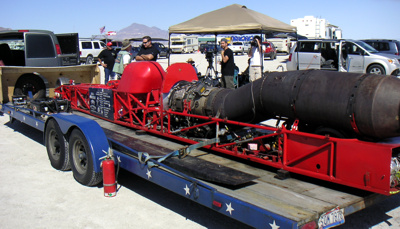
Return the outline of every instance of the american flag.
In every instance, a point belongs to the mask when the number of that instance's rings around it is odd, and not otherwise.
[[[101,34],[105,32],[105,26],[104,26],[100,28],[100,32]]]

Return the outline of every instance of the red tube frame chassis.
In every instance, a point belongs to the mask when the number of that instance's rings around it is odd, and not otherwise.
[[[149,93],[135,94],[117,91],[118,81],[111,81],[108,85],[81,84],[77,85],[64,85],[56,90],[63,99],[70,100],[73,109],[119,124],[192,144],[198,143],[198,141],[179,136],[180,132],[207,125],[216,125],[217,130],[220,125],[234,125],[240,127],[246,127],[269,131],[270,133],[253,138],[248,142],[257,142],[262,143],[262,139],[274,139],[277,144],[278,151],[273,154],[267,151],[263,144],[259,144],[260,150],[239,149],[238,144],[248,141],[238,141],[222,144],[218,143],[206,146],[206,148],[219,152],[291,172],[339,184],[386,195],[396,194],[400,191],[398,187],[390,187],[391,165],[391,156],[400,152],[400,142],[396,138],[396,143],[374,142],[361,141],[357,139],[343,139],[312,134],[299,131],[295,128],[289,130],[284,127],[271,127],[262,125],[245,123],[212,117],[208,117],[190,114],[190,107],[187,103],[184,112],[178,112],[163,109],[162,96],[161,90],[153,90]],[[97,88],[112,91],[114,106],[113,121],[100,116],[92,114],[90,110],[89,88]],[[203,120],[203,123],[191,126],[175,131],[171,131],[171,116],[181,116]],[[166,117],[169,123],[165,126],[161,125]]]

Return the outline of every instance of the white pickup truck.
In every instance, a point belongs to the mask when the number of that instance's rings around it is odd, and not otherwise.
[[[238,41],[234,41],[236,42],[231,42],[228,47],[232,50],[234,54],[242,53],[240,54],[244,55],[244,53],[248,53],[250,49],[249,45],[244,43],[245,42]]]

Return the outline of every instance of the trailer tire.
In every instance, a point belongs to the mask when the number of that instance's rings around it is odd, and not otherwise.
[[[73,174],[75,180],[84,185],[88,186],[92,186],[96,185],[101,182],[102,178],[102,172],[96,173],[94,169],[94,164],[89,145],[86,138],[82,132],[78,129],[74,129],[71,133],[69,141],[69,154],[71,162],[71,166]]]
[[[50,162],[53,168],[63,171],[70,170],[70,164],[68,148],[68,142],[62,132],[56,121],[52,118],[48,123],[46,127],[45,134],[45,144]]]

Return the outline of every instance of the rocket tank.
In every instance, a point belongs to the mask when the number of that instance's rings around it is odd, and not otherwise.
[[[173,110],[184,105],[178,105],[184,101],[190,101],[192,113],[200,115],[213,116],[247,122],[257,122],[278,117],[286,118],[292,120],[298,119],[300,123],[316,126],[322,126],[353,133],[362,136],[382,139],[391,137],[400,136],[399,113],[400,109],[400,80],[395,77],[370,74],[345,73],[316,70],[307,70],[303,71],[271,72],[264,77],[235,90],[209,87],[198,82],[194,85],[189,83],[178,84],[170,90],[169,105]]]

